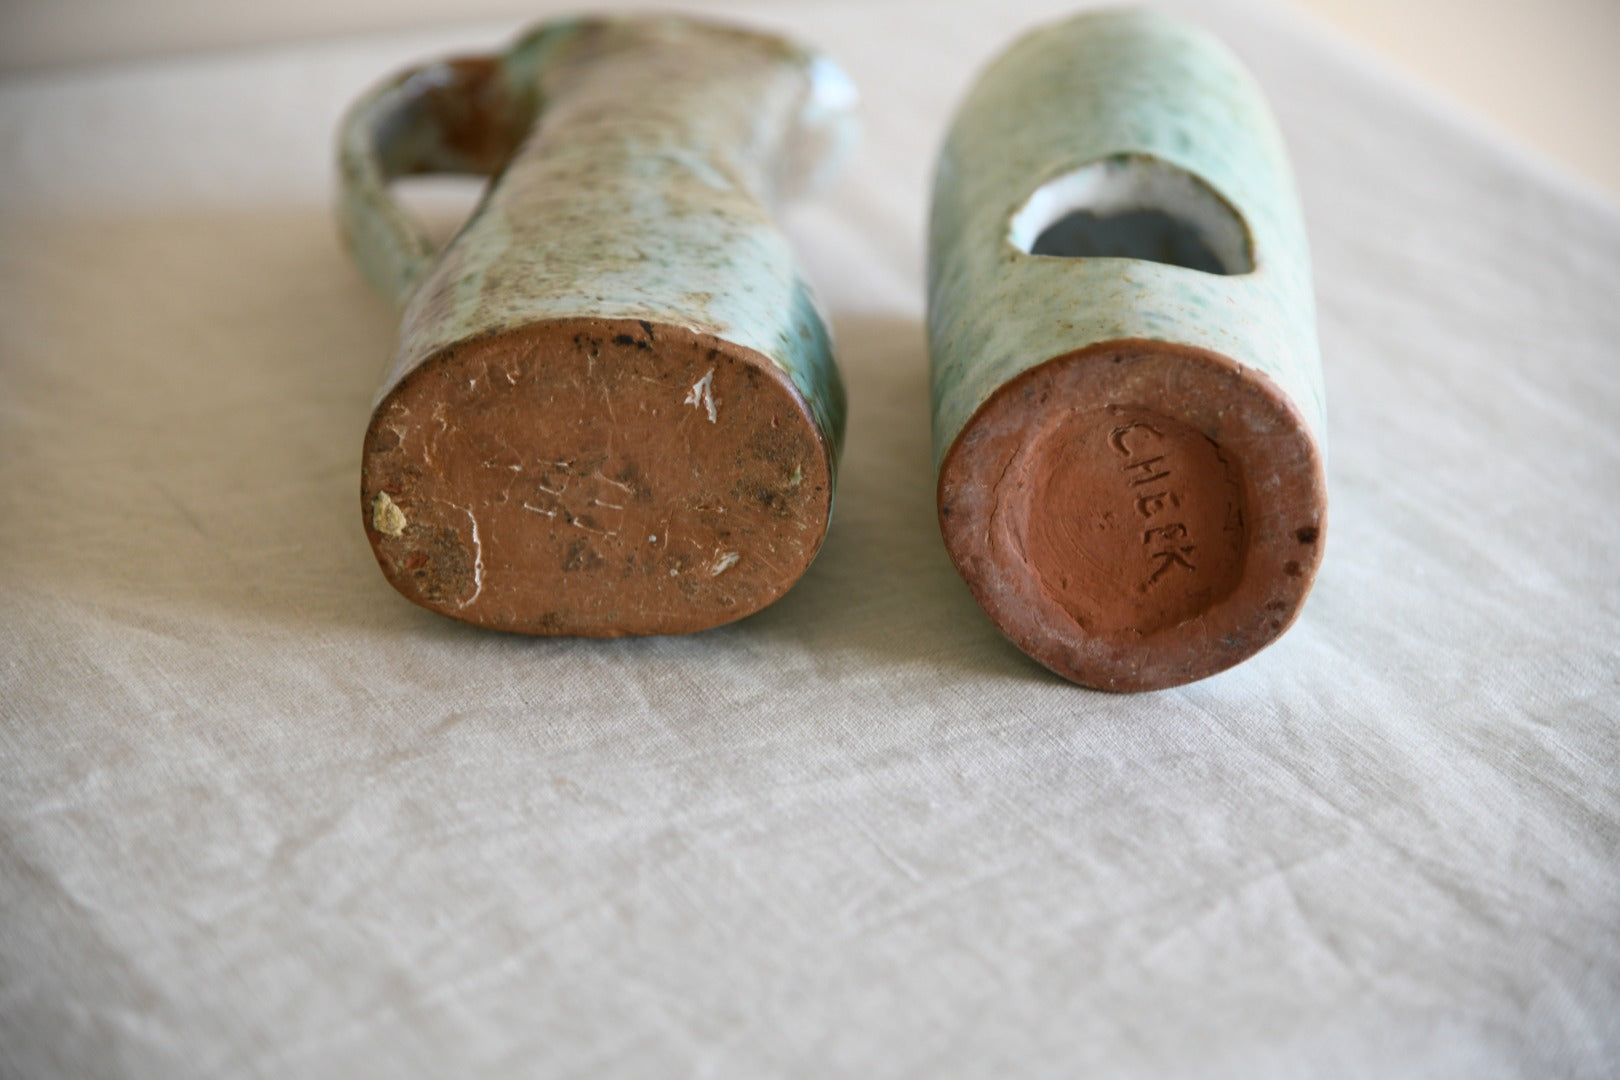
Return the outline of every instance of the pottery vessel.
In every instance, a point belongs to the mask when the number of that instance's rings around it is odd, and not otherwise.
[[[1324,409],[1307,244],[1283,143],[1258,86],[1226,48],[1204,31],[1140,9],[1090,14],[1032,32],[992,62],[960,108],[939,161],[930,226],[929,328],[939,520],[951,557],[988,616],[1023,651],[1070,680],[1109,690],[1148,690],[1194,681],[1239,663],[1276,639],[1296,619],[1321,560],[1325,540]]]
[[[362,521],[385,576],[408,599],[461,621],[523,633],[610,636],[694,631],[749,615],[781,595],[807,568],[827,530],[845,402],[825,323],[772,210],[831,169],[852,137],[854,93],[846,77],[823,57],[777,37],[678,17],[575,18],[541,25],[500,55],[437,61],[393,77],[353,106],[340,131],[341,223],[353,254],[373,285],[404,308],[398,347],[363,443]],[[473,217],[440,253],[389,193],[390,180],[425,171],[492,175]]]

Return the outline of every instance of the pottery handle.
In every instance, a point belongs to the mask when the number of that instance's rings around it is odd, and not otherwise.
[[[501,57],[468,57],[437,61],[402,72],[370,91],[351,107],[339,128],[339,225],[352,256],[373,287],[399,306],[439,253],[427,233],[394,198],[388,185],[401,176],[432,173],[490,176],[498,171],[526,134],[535,110],[533,96],[516,91]]]

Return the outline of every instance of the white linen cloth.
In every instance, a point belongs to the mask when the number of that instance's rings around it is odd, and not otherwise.
[[[342,108],[367,85],[408,61],[504,43],[511,25],[381,37],[19,78],[0,85],[0,1073],[8,1077],[708,1076],[1599,1077],[1620,1074],[1620,211],[1328,39],[1273,10],[1223,3],[1173,7],[1222,34],[1262,80],[1289,139],[1312,233],[1328,387],[1331,507],[1326,564],[1302,621],[1277,645],[1230,673],[1175,691],[1119,698],[1060,683],[1002,641],[949,566],[935,527],[922,318],[923,226],[934,149],[970,77],[1020,30],[1073,7],[1052,3],[685,5],[788,30],[830,49],[864,90],[867,137],[841,182],[790,218],[807,268],[833,313],[853,409],[831,536],[806,578],[779,604],[737,625],[686,638],[608,642],[526,639],[472,630],[410,606],[387,586],[364,541],[357,492],[359,442],[396,321],[345,260],[329,217],[331,139]]]

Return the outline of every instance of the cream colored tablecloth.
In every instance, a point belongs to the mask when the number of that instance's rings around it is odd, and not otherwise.
[[[950,568],[933,523],[921,285],[928,172],[947,117],[975,69],[1022,28],[1067,6],[1028,0],[969,5],[801,2],[742,13],[826,45],[865,90],[868,138],[844,180],[790,223],[835,318],[853,409],[832,534],[810,574],[778,605],[738,625],[687,638],[614,642],[528,640],[470,630],[409,606],[377,572],[359,524],[358,444],[395,325],[340,252],[329,217],[331,134],[342,107],[367,84],[407,60],[498,44],[512,27],[480,27],[15,79],[0,85],[0,1073],[7,1077],[691,1076],[1608,1077],[1620,1063],[1620,212],[1282,15],[1229,3],[1180,7],[1230,41],[1268,88],[1290,141],[1313,235],[1331,418],[1332,513],[1326,566],[1300,625],[1247,666],[1176,692],[1117,698],[1059,683],[999,639]]]

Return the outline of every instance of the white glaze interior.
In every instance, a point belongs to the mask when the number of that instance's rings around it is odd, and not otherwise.
[[[1245,274],[1255,269],[1247,227],[1236,211],[1201,179],[1160,159],[1143,155],[1123,155],[1093,162],[1057,177],[1038,188],[1011,218],[1008,240],[1022,252],[1031,253],[1045,230],[1076,212],[1089,212],[1102,219],[1141,210],[1161,213],[1192,232],[1208,247],[1224,274]],[[1139,257],[1160,260],[1150,253],[1149,238],[1143,236]]]

